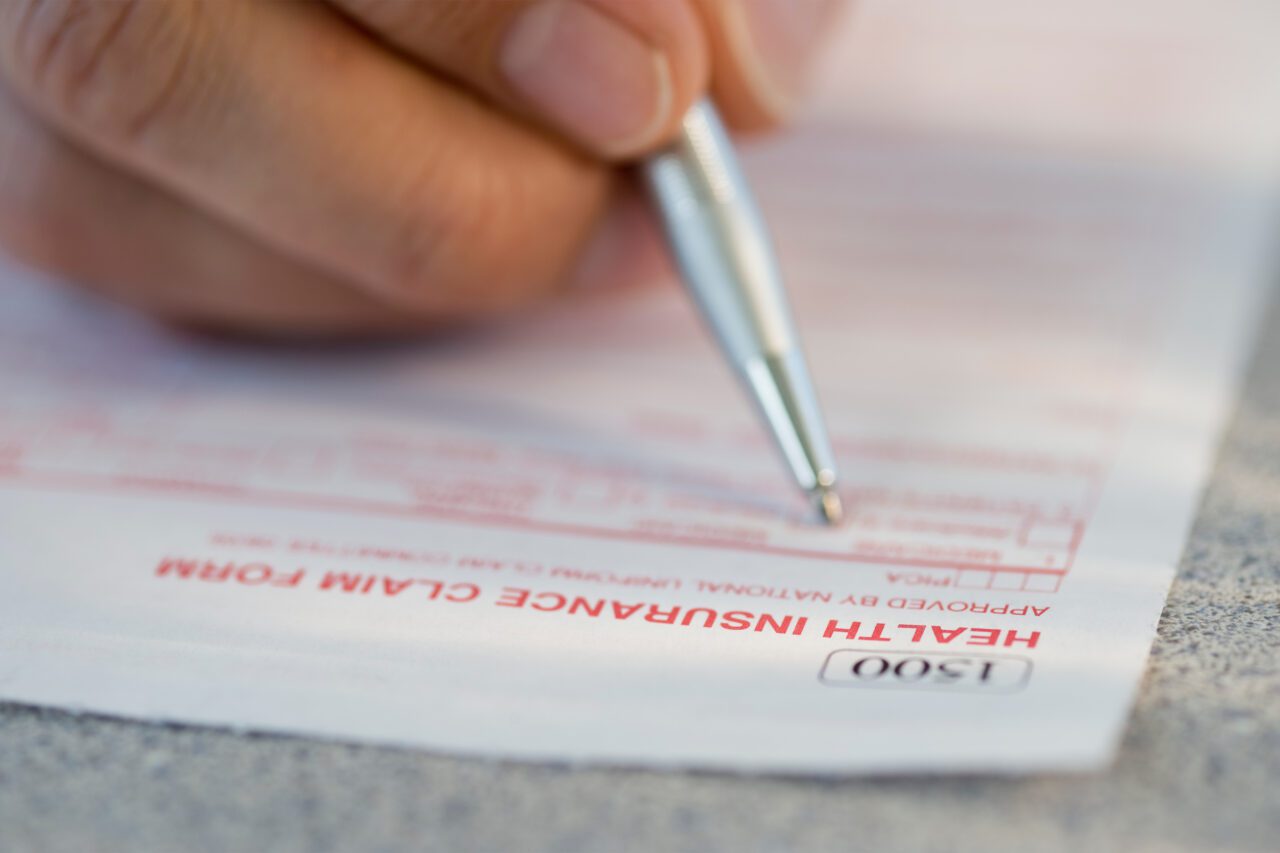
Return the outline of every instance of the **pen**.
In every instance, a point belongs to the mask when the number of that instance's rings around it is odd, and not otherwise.
[[[770,237],[723,124],[710,100],[703,100],[689,109],[676,142],[647,159],[640,167],[660,214],[668,240],[684,280],[725,353],[760,410],[790,470],[825,521],[833,525],[841,520],[842,505],[836,489],[837,473],[835,461],[789,307]]]

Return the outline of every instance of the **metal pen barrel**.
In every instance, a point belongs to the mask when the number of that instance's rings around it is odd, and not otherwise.
[[[641,169],[660,213],[669,242],[685,282],[724,351],[761,411],[791,472],[826,521],[834,524],[842,514],[836,487],[837,469],[815,392],[795,328],[770,237],[725,128],[713,105],[705,100],[695,105],[683,120],[681,133],[675,142],[646,161]]]

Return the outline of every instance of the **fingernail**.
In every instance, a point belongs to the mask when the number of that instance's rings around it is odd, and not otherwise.
[[[547,119],[585,143],[607,154],[628,154],[648,144],[667,123],[673,100],[671,71],[664,55],[622,24],[582,0],[542,0],[517,15],[500,45],[499,66],[510,86],[544,114]]]
[[[746,77],[765,107],[776,117],[783,118],[792,113],[807,81],[807,72],[816,47],[832,22],[840,0],[731,0],[726,4],[728,36]]]

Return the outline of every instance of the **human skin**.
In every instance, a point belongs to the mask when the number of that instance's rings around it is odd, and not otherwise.
[[[0,252],[176,323],[254,335],[322,337],[411,332],[511,309],[565,290],[644,277],[662,260],[650,218],[620,167],[671,139],[687,106],[710,92],[733,127],[747,131],[770,129],[785,121],[802,91],[806,69],[842,0],[8,0],[0,4]]]

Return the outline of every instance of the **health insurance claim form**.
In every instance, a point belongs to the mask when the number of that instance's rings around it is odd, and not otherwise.
[[[1277,16],[1273,4],[1075,4],[866,2],[837,47],[822,92],[794,135],[755,146],[747,161],[772,219],[845,477],[848,524],[829,530],[811,523],[757,421],[682,294],[671,286],[592,296],[480,334],[422,345],[300,351],[191,340],[11,268],[0,286],[0,697],[132,717],[362,740],[500,757],[801,772],[1027,771],[1097,767],[1113,754],[1262,304],[1276,144]]]

